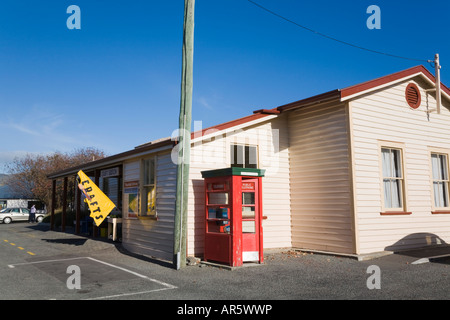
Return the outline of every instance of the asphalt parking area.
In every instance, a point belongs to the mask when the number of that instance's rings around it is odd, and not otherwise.
[[[88,300],[97,299],[119,299],[138,295],[149,294],[153,292],[175,289],[176,286],[157,280],[120,266],[105,262],[101,260],[90,257],[66,257],[62,256],[57,258],[38,260],[7,265],[12,272],[11,276],[16,277],[21,279],[21,286],[27,288],[32,291],[36,290],[35,297],[38,299],[84,299]],[[30,291],[26,294],[30,295]]]
[[[369,260],[359,261],[353,258],[304,252],[295,250],[265,250],[265,264],[239,268],[231,271],[226,268],[204,265],[188,266],[178,271],[173,269],[170,263],[132,254],[123,249],[120,244],[50,230],[45,225],[13,224],[0,226],[0,299],[5,300],[78,300],[89,299],[173,301],[200,300],[251,300],[362,299],[441,299],[450,293],[450,246],[441,246],[392,254]],[[71,265],[79,268],[80,288],[70,289],[70,281],[74,281],[75,272],[69,270]]]

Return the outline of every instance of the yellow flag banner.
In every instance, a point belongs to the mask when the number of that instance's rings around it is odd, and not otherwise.
[[[91,212],[90,217],[92,217],[97,227],[98,227],[114,208],[115,206],[113,202],[108,198],[81,169],[78,174],[80,181],[78,185],[79,189],[83,192],[86,197],[86,201],[88,205]]]

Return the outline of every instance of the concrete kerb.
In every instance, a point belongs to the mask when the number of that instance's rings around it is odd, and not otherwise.
[[[247,262],[242,264],[244,265],[235,267],[224,264],[216,263],[209,261],[199,261],[200,267],[207,266],[213,267],[217,268],[231,271],[238,270],[238,269],[251,267],[262,266],[264,265],[264,263],[252,262]]]
[[[288,253],[299,253],[324,255],[354,259],[360,261],[365,261],[375,259],[389,255],[394,254],[394,251],[388,251],[376,252],[368,254],[348,254],[332,252],[319,250],[315,250],[299,248],[272,248],[264,250],[264,255],[269,256],[273,254]],[[265,263],[249,262],[245,263],[241,266],[237,267],[233,267],[228,265],[212,262],[203,261],[199,261],[195,264],[199,264],[201,266],[208,266],[233,271],[242,268],[250,267],[263,266]]]
[[[355,259],[359,261],[366,261],[384,257],[395,254],[414,257],[417,257],[419,262],[417,263],[423,263],[433,261],[444,258],[450,257],[450,245],[446,244],[441,245],[433,245],[417,248],[410,248],[401,250],[393,251],[389,251],[389,250],[364,254],[347,254],[324,251],[317,250],[313,250],[297,248],[292,248],[289,250],[310,253],[327,255],[339,257],[345,257]]]
[[[312,253],[315,254],[327,255],[332,256],[349,258],[354,259],[360,261],[365,261],[379,258],[390,255],[395,253],[392,251],[384,251],[376,252],[365,254],[349,254],[332,252],[319,250],[315,250],[298,248],[291,248],[290,250],[298,252]]]

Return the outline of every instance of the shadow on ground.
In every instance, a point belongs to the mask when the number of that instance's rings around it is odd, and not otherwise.
[[[68,245],[81,246],[85,244],[87,240],[87,239],[82,238],[78,239],[71,238],[67,239],[61,238],[59,239],[40,239],[49,243],[62,244]]]
[[[435,234],[431,233],[413,233],[403,238],[389,246],[385,247],[385,250],[394,252],[394,254],[404,256],[420,259],[427,259],[422,261],[450,264],[450,245],[448,244],[441,238]]]

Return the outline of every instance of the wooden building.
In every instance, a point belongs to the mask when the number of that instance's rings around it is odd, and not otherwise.
[[[346,88],[332,91],[275,108],[258,110],[249,116],[208,128],[192,132],[187,240],[187,255],[202,256],[204,245],[205,204],[203,182],[201,171],[235,166],[266,169],[263,181],[263,212],[264,248],[297,248],[359,255],[387,250],[391,251],[450,242],[449,164],[450,144],[450,90],[441,84],[442,102],[440,113],[436,113],[435,77],[424,67],[418,66],[397,73]],[[50,179],[62,179],[75,175],[79,169],[89,172],[100,182],[101,171],[114,167],[120,167],[121,195],[121,209],[123,220],[123,246],[133,252],[168,260],[172,260],[176,180],[176,149],[173,140],[167,138],[140,146],[126,152],[50,175]]]

